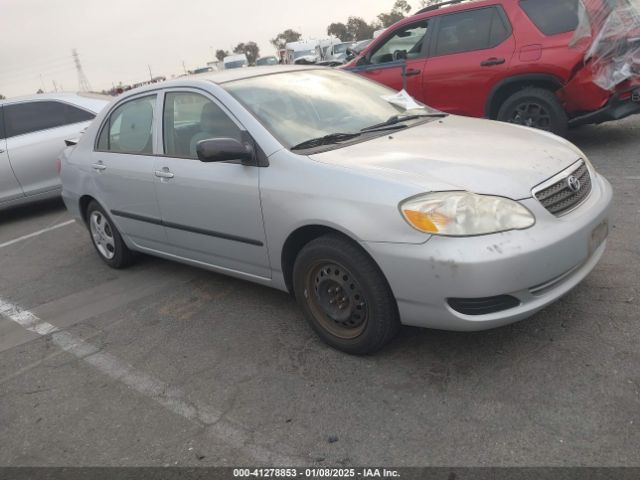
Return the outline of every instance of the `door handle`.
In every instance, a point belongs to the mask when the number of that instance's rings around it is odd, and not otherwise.
[[[407,77],[420,75],[422,73],[421,70],[415,69],[410,69],[405,72],[405,76]]]
[[[154,173],[156,177],[163,179],[170,179],[174,178],[174,174],[170,172],[168,168],[166,167],[165,167],[161,170],[156,170]]]
[[[100,162],[92,164],[92,168],[98,172],[106,170],[107,167],[100,161]]]
[[[480,65],[484,67],[495,66],[504,64],[507,61],[503,58],[501,58],[493,57],[488,59],[481,62]]]

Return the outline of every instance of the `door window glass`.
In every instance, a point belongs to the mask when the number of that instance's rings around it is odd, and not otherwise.
[[[370,56],[370,64],[380,64],[405,59],[414,59],[423,56],[423,48],[427,33],[428,27],[428,20],[403,27],[397,31]]]
[[[6,133],[7,137],[11,137],[49,129],[84,121],[91,120],[95,115],[67,104],[55,101],[35,101],[6,105],[4,108],[4,116],[6,124]]]
[[[102,151],[135,154],[151,155],[153,151],[153,120],[156,95],[135,99],[120,106],[113,111],[103,126],[98,143],[98,149]]]
[[[436,43],[436,56],[455,54],[491,48],[495,47],[507,38],[510,34],[496,9],[492,7],[441,16]]]
[[[173,157],[197,159],[197,145],[199,141],[216,138],[232,138],[240,141],[242,137],[241,130],[218,105],[203,95],[189,92],[170,92],[165,94],[165,100],[163,120],[163,138],[165,154]]]

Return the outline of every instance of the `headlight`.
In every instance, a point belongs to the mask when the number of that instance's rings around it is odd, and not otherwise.
[[[531,212],[518,202],[501,197],[481,195],[465,192],[438,192],[412,198],[400,204],[400,209],[407,222],[418,230],[429,234],[449,236],[468,236],[481,235],[528,228],[534,225],[536,219]]]

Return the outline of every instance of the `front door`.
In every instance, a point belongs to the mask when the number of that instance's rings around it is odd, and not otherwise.
[[[109,212],[121,232],[125,234],[137,245],[144,248],[163,251],[165,240],[155,189],[154,164],[154,126],[157,94],[135,97],[116,107],[109,115],[102,126],[90,167],[98,192],[98,200]]]
[[[197,91],[166,91],[164,95],[163,134],[163,144],[164,156],[158,156],[155,166],[156,188],[162,219],[168,241],[169,253],[201,262],[225,270],[266,278],[270,278],[270,271],[260,201],[259,183],[260,167],[245,166],[238,162],[218,163],[205,163],[198,160],[196,149],[199,141],[214,138],[233,138],[241,141],[246,138],[241,128],[216,100]]]
[[[414,98],[423,101],[424,97],[423,86],[423,74],[427,65],[427,52],[429,32],[429,20],[423,20],[418,22],[406,25],[386,34],[387,38],[380,42],[380,46],[362,59],[353,71],[396,90],[406,89]]]

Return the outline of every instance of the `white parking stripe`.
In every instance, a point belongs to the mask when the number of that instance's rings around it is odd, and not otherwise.
[[[236,424],[224,419],[222,412],[207,405],[186,400],[186,395],[178,389],[145,373],[138,371],[133,367],[110,354],[101,352],[99,348],[40,319],[34,314],[0,298],[0,314],[20,325],[27,330],[43,336],[50,335],[52,342],[60,348],[92,366],[105,375],[126,385],[138,393],[151,399],[170,411],[205,427],[208,431],[236,449],[244,451],[256,461],[279,465],[305,465],[303,459],[276,453],[253,442],[252,433]]]
[[[8,241],[4,243],[0,244],[0,249],[20,242],[40,235],[75,223],[75,220],[70,220],[44,229],[43,229],[21,237]]]

